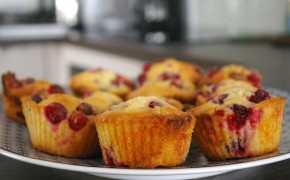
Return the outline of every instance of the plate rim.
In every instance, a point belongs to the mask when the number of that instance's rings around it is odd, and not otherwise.
[[[222,171],[227,172],[247,168],[259,166],[273,163],[285,160],[290,159],[290,153],[285,154],[267,158],[247,162],[243,162],[235,164],[222,165],[209,167],[176,168],[168,169],[135,169],[107,167],[92,167],[76,165],[67,164],[56,162],[47,161],[24,156],[0,148],[0,154],[13,159],[32,164],[47,167],[58,169],[67,170],[86,173],[103,174],[126,175],[131,175],[148,176],[148,174],[153,175],[171,175],[194,174],[209,173],[216,172],[220,172]]]

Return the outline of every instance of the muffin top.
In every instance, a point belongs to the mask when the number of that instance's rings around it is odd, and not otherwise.
[[[201,104],[209,100],[214,96],[220,94],[224,94],[230,91],[237,92],[244,91],[241,89],[247,89],[253,92],[257,90],[258,89],[248,82],[244,81],[229,79],[223,79],[219,84],[209,83],[204,85],[199,89],[198,90],[196,94],[196,102],[197,104]]]
[[[142,73],[139,77],[139,83],[142,84],[145,82],[150,81],[165,81],[169,80],[171,81],[184,80],[188,80],[192,82],[192,83],[196,83],[200,78],[203,74],[202,71],[197,65],[190,63],[179,61],[173,58],[169,58],[161,61],[158,61],[152,64],[144,64]]]
[[[118,104],[124,101],[121,98],[114,94],[107,92],[97,91],[87,97],[83,98],[84,102],[91,104],[94,110],[95,111],[99,113],[100,113],[106,110],[113,105]]]
[[[171,98],[176,99],[182,102],[189,102],[187,103],[193,102],[195,93],[196,91],[194,84],[189,81],[182,81],[180,80],[176,81],[172,81],[168,80],[166,81],[151,81],[145,82],[142,86],[135,90],[129,93],[126,98],[129,99],[139,96],[159,96],[167,98]]]
[[[105,112],[103,113],[110,113],[114,112],[121,113],[136,113],[149,112],[155,114],[169,114],[178,113],[182,112],[182,111],[166,102],[164,98],[153,96],[139,96],[125,102],[115,105],[110,108]]]
[[[222,67],[223,68],[213,67],[208,73],[208,74],[206,82],[209,82],[216,83],[216,84],[225,79],[230,79],[246,81],[257,87],[260,87],[261,83],[261,76],[256,70],[247,68],[243,66],[239,65],[238,65],[233,64]]]
[[[89,93],[89,94],[95,91],[105,91],[114,93],[118,95],[123,96],[133,89],[135,89],[135,85],[134,82],[125,77],[118,74],[112,71],[107,70],[102,68],[98,68],[91,70],[87,70],[73,76],[72,77],[70,81],[70,86],[74,93],[78,96],[83,96]]]
[[[236,88],[230,89],[223,94],[218,94],[214,96],[207,102],[201,105],[196,107],[194,110],[195,114],[197,115],[205,113],[208,114],[213,114],[220,113],[220,115],[226,114],[230,114],[231,113],[237,109],[248,109],[265,100],[271,99],[272,98],[269,94],[269,93],[262,89],[257,89],[256,91],[252,91],[246,88],[240,87],[241,88]]]
[[[93,119],[96,113],[93,110],[91,105],[76,97],[66,94],[52,94],[47,98],[40,101],[36,101],[31,97],[26,96],[20,100],[24,103],[28,101],[35,101],[37,108],[39,108],[42,115],[52,126],[52,130],[57,130],[59,126],[62,122],[67,122],[70,129],[74,131],[78,131],[85,127],[88,122]],[[36,109],[32,109],[33,112]],[[91,121],[90,124],[94,122]]]
[[[33,78],[29,77],[24,79],[17,79],[14,73],[8,72],[2,75],[2,82],[5,96],[6,95],[11,95],[15,96],[20,97],[33,94],[34,93],[37,91],[47,87],[50,85],[50,82],[42,80],[37,80]]]

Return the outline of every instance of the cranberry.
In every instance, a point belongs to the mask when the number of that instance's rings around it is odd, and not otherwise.
[[[228,94],[220,94],[222,95],[215,96],[213,99],[213,103],[217,104],[221,104],[220,105],[224,103],[224,99],[228,97]]]
[[[25,119],[24,115],[22,111],[18,112],[16,112],[17,116],[22,119]]]
[[[160,74],[158,78],[161,80],[176,80],[180,79],[180,75],[175,73],[171,73],[165,72],[161,74]]]
[[[110,149],[104,148],[103,149],[105,152],[106,165],[109,166],[123,167],[127,167],[129,166],[123,163],[118,162],[113,158],[112,153],[113,151],[112,146]]]
[[[85,114],[86,115],[92,115],[93,113],[93,109],[91,105],[87,103],[82,103],[78,105],[76,109],[76,110],[81,112]]]
[[[186,112],[191,110],[193,107],[192,105],[187,104],[183,106],[182,111]]]
[[[257,124],[259,123],[261,119],[263,114],[263,110],[261,109],[255,109],[255,110],[251,108],[249,110],[250,124],[252,128],[256,128]]]
[[[71,115],[68,120],[70,128],[76,131],[80,130],[81,129],[85,126],[88,121],[88,118],[83,113],[78,111],[74,111]]]
[[[234,105],[230,108],[232,109],[234,113],[231,115],[227,117],[227,121],[230,129],[232,130],[236,129],[238,130],[245,125],[245,123],[249,113],[249,108],[248,110],[245,106],[237,104],[232,104]]]
[[[123,82],[129,89],[134,90],[136,87],[134,83],[126,79],[125,78]]]
[[[11,88],[19,88],[24,84],[22,82],[17,80],[12,80],[14,81],[9,82],[8,86]]]
[[[67,115],[67,111],[65,107],[62,104],[58,103],[53,103],[51,104],[50,104],[44,108],[44,113],[47,118],[51,123],[56,124],[65,119]]]
[[[146,62],[143,66],[143,72],[145,72],[149,71],[150,67],[151,69],[151,64],[147,63]]]
[[[111,83],[117,86],[119,86],[122,80],[122,77],[119,75],[117,75],[116,78],[111,81]]]
[[[38,94],[35,94],[31,96],[31,98],[34,102],[38,103],[42,101],[42,97]]]
[[[224,116],[225,112],[224,110],[220,109],[221,110],[216,110],[214,113],[214,115],[220,116]]]
[[[259,87],[261,82],[261,78],[259,74],[256,72],[254,72],[247,77],[248,81],[250,81],[255,87]]]
[[[181,81],[173,80],[173,82],[172,80],[170,84],[180,89],[184,88],[183,87],[183,85]]]
[[[160,106],[162,105],[158,102],[156,101],[153,101],[149,102],[149,106],[148,104],[149,108],[154,108],[156,106]]]
[[[112,84],[118,86],[121,84],[123,84],[127,86],[128,88],[132,90],[135,89],[135,84],[127,79],[119,75],[117,75],[116,78],[111,81]]]
[[[233,141],[231,142],[231,146],[230,151],[237,155],[240,154],[241,154],[245,153],[245,148],[243,143],[241,142],[244,140],[238,139],[238,141]]]
[[[270,97],[269,93],[262,89],[258,89],[255,93],[255,94],[250,97],[249,100],[250,101],[256,103],[258,103],[264,100],[270,99]]]
[[[146,74],[144,73],[143,72],[140,76],[139,74],[138,81],[140,84],[141,86],[146,80]]]
[[[218,67],[215,67],[211,68],[212,69],[208,72],[208,76],[209,78],[213,77],[216,73],[220,71],[220,68]]]
[[[64,93],[64,89],[60,86],[55,84],[51,85],[50,85],[48,89],[49,94],[60,93]]]
[[[202,73],[201,67],[200,69],[198,66],[193,65],[192,68],[193,66],[193,70],[199,74],[203,74]]]
[[[114,160],[111,154],[111,151],[106,148],[104,148],[102,149],[106,152],[104,153],[105,155],[105,160],[107,161],[105,161],[107,166],[114,166],[115,165]]]

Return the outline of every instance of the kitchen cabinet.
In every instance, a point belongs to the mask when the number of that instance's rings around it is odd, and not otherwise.
[[[111,70],[131,78],[135,79],[141,70],[143,62],[139,60],[133,58],[122,56],[99,50],[92,48],[85,47],[80,45],[74,45],[67,43],[61,43],[59,47],[57,54],[56,54],[59,62],[58,71],[58,83],[65,85],[67,85],[72,74],[79,71],[86,69],[92,69],[98,67],[100,67]]]
[[[23,44],[19,43],[21,44],[2,45],[2,47],[0,44],[0,74],[2,74],[8,71],[10,71],[16,73],[17,77],[22,78],[30,76],[31,77],[40,78],[44,78],[44,74],[43,74],[45,66],[44,67],[43,58],[44,47],[42,44],[36,43],[27,43]],[[2,90],[2,86],[1,84],[1,88]]]

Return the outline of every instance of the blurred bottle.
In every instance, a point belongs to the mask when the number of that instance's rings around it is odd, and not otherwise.
[[[136,12],[138,17],[139,17],[139,21],[137,25],[140,35],[140,40],[147,43],[160,44],[166,42],[170,42],[177,41],[181,39],[182,29],[181,5],[182,1],[160,0],[142,0],[136,8]]]

